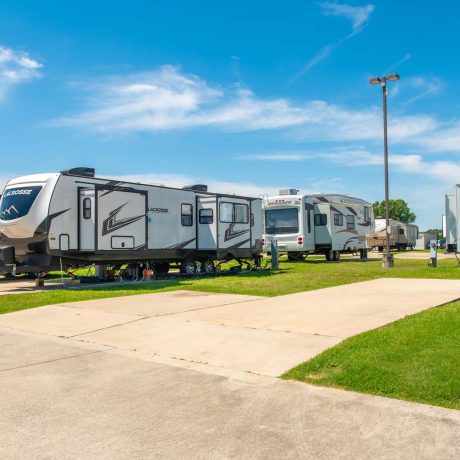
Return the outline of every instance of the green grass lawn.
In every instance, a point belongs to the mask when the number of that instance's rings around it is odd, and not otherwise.
[[[340,285],[384,277],[423,278],[439,278],[460,279],[460,271],[455,260],[439,260],[437,268],[428,267],[425,260],[395,260],[395,269],[382,269],[380,260],[364,262],[353,260],[344,260],[338,263],[327,263],[322,259],[308,259],[304,262],[291,263],[282,259],[279,272],[260,271],[232,276],[163,281],[138,284],[107,284],[103,286],[80,289],[54,290],[28,294],[12,294],[0,296],[0,314],[33,307],[58,303],[147,293],[178,289],[197,290],[211,292],[274,296]]]
[[[455,302],[442,306],[433,308],[405,318],[383,327],[350,338],[303,364],[299,365],[282,376],[283,378],[303,381],[309,383],[418,402],[442,406],[449,408],[460,409],[460,302]]]

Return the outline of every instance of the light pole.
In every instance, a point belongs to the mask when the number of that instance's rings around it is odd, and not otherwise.
[[[382,87],[383,103],[383,120],[384,142],[384,165],[385,187],[385,208],[386,230],[386,251],[383,255],[383,267],[389,268],[394,266],[394,261],[393,256],[390,252],[390,242],[389,209],[389,192],[388,169],[388,154],[387,131],[387,81],[393,81],[401,79],[398,74],[391,74],[383,77],[374,77],[369,79],[369,83],[372,85],[379,85]]]

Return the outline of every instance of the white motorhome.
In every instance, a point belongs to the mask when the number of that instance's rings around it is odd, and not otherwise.
[[[445,226],[446,248],[447,252],[453,252],[457,251],[457,198],[457,194],[453,194],[449,195],[445,194]],[[458,186],[457,189],[458,192]]]
[[[168,272],[170,262],[181,263],[181,271],[191,274],[198,271],[211,272],[216,268],[213,262],[234,259],[252,259],[259,265],[261,256],[262,220],[261,199],[207,192],[207,187],[202,185],[185,187],[181,189],[162,186],[123,182],[94,177],[94,168],[75,168],[59,173],[30,175],[13,179],[6,184],[0,204],[0,271],[5,272],[13,266],[16,273],[48,271],[59,267],[80,266],[91,264],[120,266],[125,263],[142,265],[148,263],[159,273]]]
[[[414,224],[406,224],[393,219],[389,219],[390,249],[404,250],[408,249],[414,249],[416,245],[416,241],[419,235],[418,226]],[[377,218],[375,221],[375,232],[368,235],[368,245],[372,248],[378,248],[379,251],[383,251],[383,248],[386,247],[386,218]]]
[[[298,195],[296,189],[286,189],[280,191],[278,196],[266,197],[263,202],[264,216],[264,249],[270,252],[271,240],[276,240],[278,251],[287,253],[290,260],[299,260],[309,254],[324,254],[327,260],[339,260],[341,252],[359,252],[362,259],[367,258],[367,243],[366,234],[374,231],[374,218],[371,204],[361,199],[346,195],[334,194]]]

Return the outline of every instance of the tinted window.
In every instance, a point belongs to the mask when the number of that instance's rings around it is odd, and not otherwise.
[[[220,212],[220,222],[225,223],[232,223],[233,221],[233,204],[231,203],[220,203],[220,208],[219,206]]]
[[[0,219],[5,220],[12,220],[27,215],[38,194],[42,188],[41,186],[31,186],[27,187],[19,187],[6,189],[2,197],[0,208]]]
[[[249,209],[247,205],[224,202],[221,201],[219,209],[220,218],[220,222],[225,223],[240,223],[247,224],[249,221]]]
[[[368,206],[364,207],[364,219],[366,222],[370,221],[370,207],[366,207]]]
[[[91,199],[89,198],[85,198],[83,201],[83,215],[84,219],[90,219],[91,217]]]
[[[347,225],[347,229],[354,229],[355,227],[355,217],[352,215],[347,215],[346,217]]]
[[[182,204],[181,207],[181,225],[184,226],[192,226],[193,224],[193,206],[190,204]]]
[[[298,208],[287,208],[285,209],[274,209],[265,211],[265,225],[267,234],[277,234],[298,233],[299,229],[298,216]]]
[[[343,226],[343,215],[341,214],[335,213],[334,216],[334,225],[337,226]]]
[[[327,215],[325,214],[315,214],[314,219],[315,226],[323,226],[327,225]]]
[[[234,222],[237,223],[248,223],[248,207],[247,205],[243,205],[235,204],[234,207]]]
[[[209,208],[203,208],[205,209],[200,209],[199,214],[199,220],[200,224],[212,224],[213,222],[213,209]]]

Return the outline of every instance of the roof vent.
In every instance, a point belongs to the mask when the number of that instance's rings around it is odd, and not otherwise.
[[[95,176],[95,170],[94,168],[82,167],[76,167],[78,168],[74,168],[67,170],[62,171],[62,174],[74,176],[93,177]]]
[[[207,192],[208,190],[208,186],[204,184],[197,184],[193,185],[188,185],[183,187],[184,190],[188,190],[200,192]]]
[[[280,196],[289,195],[298,195],[296,194],[300,191],[294,188],[287,188],[285,189],[281,189],[279,190],[279,194]]]

